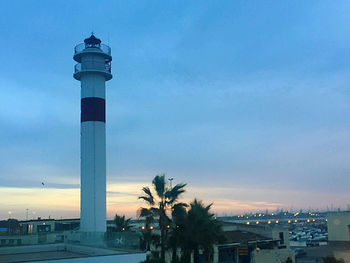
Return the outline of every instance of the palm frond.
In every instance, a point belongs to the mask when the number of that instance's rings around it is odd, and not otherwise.
[[[210,204],[204,208],[206,209],[204,210],[209,211],[210,210],[212,205],[214,204],[212,203]]]
[[[176,203],[172,208],[173,210],[179,208],[187,208],[189,205],[186,203],[179,202],[181,203]]]
[[[145,201],[150,205],[154,205],[154,200],[149,197],[145,196],[141,196],[137,199],[141,199]]]
[[[151,210],[146,208],[141,207],[141,208],[138,209],[137,213],[138,217],[146,217],[153,216],[153,214]]]
[[[165,193],[165,175],[163,174],[161,175],[156,175],[153,180],[152,183],[157,194],[160,198],[163,198]]]
[[[150,187],[143,187],[142,190],[146,195],[145,196],[141,196],[137,199],[142,199],[147,202],[151,206],[155,204],[155,201],[151,191],[149,188]]]
[[[176,202],[180,195],[185,192],[185,191],[184,187],[188,184],[177,184],[171,189],[167,191],[166,190],[165,197],[170,200],[167,202],[171,205]]]
[[[129,230],[130,228],[130,224],[131,218],[126,219],[125,216],[126,215],[120,216],[117,214],[116,213],[114,220],[115,228],[116,226],[116,231],[119,232],[123,230]]]

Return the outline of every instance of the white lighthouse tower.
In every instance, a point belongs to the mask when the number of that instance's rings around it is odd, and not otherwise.
[[[75,65],[74,78],[81,82],[81,202],[80,231],[81,231],[92,237],[106,232],[106,135],[105,126],[106,122],[105,113],[105,82],[112,79],[111,68],[111,50],[109,46],[101,44],[101,40],[97,38],[92,34],[89,38],[85,39],[83,43],[76,46],[74,50],[74,60],[79,63]]]

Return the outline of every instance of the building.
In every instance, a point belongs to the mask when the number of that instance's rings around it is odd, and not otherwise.
[[[61,219],[57,220],[53,219],[35,219],[37,220],[32,220],[20,221],[21,232],[24,234],[30,234],[45,233],[54,232],[67,231],[78,230],[79,228],[80,223],[80,219]]]
[[[329,246],[332,251],[335,258],[341,258],[345,260],[345,262],[350,262],[350,211],[346,211],[342,212],[332,212],[328,213],[327,218],[328,236],[328,240]]]
[[[329,243],[334,245],[339,244],[350,245],[350,211],[345,211],[347,212],[332,212],[328,213],[327,219],[328,233],[328,237]]]
[[[27,245],[50,244],[64,242],[73,230],[74,231],[79,230],[79,219],[62,219],[58,220],[52,219],[43,219],[39,218],[35,220],[30,220],[20,221],[14,233],[5,233],[0,235],[0,247],[4,247],[20,245]]]
[[[223,222],[223,229],[227,240],[223,243],[216,245],[214,249],[214,257],[213,262],[242,263],[254,263],[277,262],[286,262],[290,258],[294,263],[295,261],[294,252],[290,249],[289,242],[289,235],[287,230],[278,226],[264,225],[266,226],[258,225],[250,225],[227,222]]]
[[[289,241],[289,234],[287,230],[278,226],[264,225],[250,225],[228,222],[222,222],[222,229],[226,238],[224,242],[213,245],[213,257],[211,262],[216,263],[255,263],[286,262],[290,258],[295,263],[295,258],[294,251],[290,248]],[[147,254],[151,257],[160,253],[160,248],[151,243],[149,254]],[[165,261],[169,263],[172,261],[173,251],[167,249],[165,257]],[[155,234],[160,235],[160,231],[157,223],[152,229]],[[202,262],[204,258],[203,251],[199,250],[199,261]],[[177,251],[177,256],[181,257],[181,250],[180,247]],[[193,253],[191,259],[193,263]]]

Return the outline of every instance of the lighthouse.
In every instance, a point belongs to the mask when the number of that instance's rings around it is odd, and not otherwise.
[[[111,68],[111,63],[112,59],[110,47],[101,43],[101,40],[92,35],[75,47],[73,59],[78,63],[75,65],[73,77],[81,82],[81,184],[80,230],[80,231],[94,236],[96,234],[106,232],[106,102],[106,94],[105,82],[112,79]]]

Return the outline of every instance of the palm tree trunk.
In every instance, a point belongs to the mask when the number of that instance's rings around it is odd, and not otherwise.
[[[196,248],[195,247],[193,256],[194,258],[194,263],[199,263],[199,250],[200,249]]]
[[[177,248],[176,244],[173,248],[172,257],[172,262],[177,262]]]
[[[210,251],[207,249],[205,249],[203,255],[203,261],[204,263],[208,263],[211,262],[211,255],[212,255]]]
[[[162,262],[165,262],[165,233],[163,224],[160,224],[161,234],[161,258]]]

